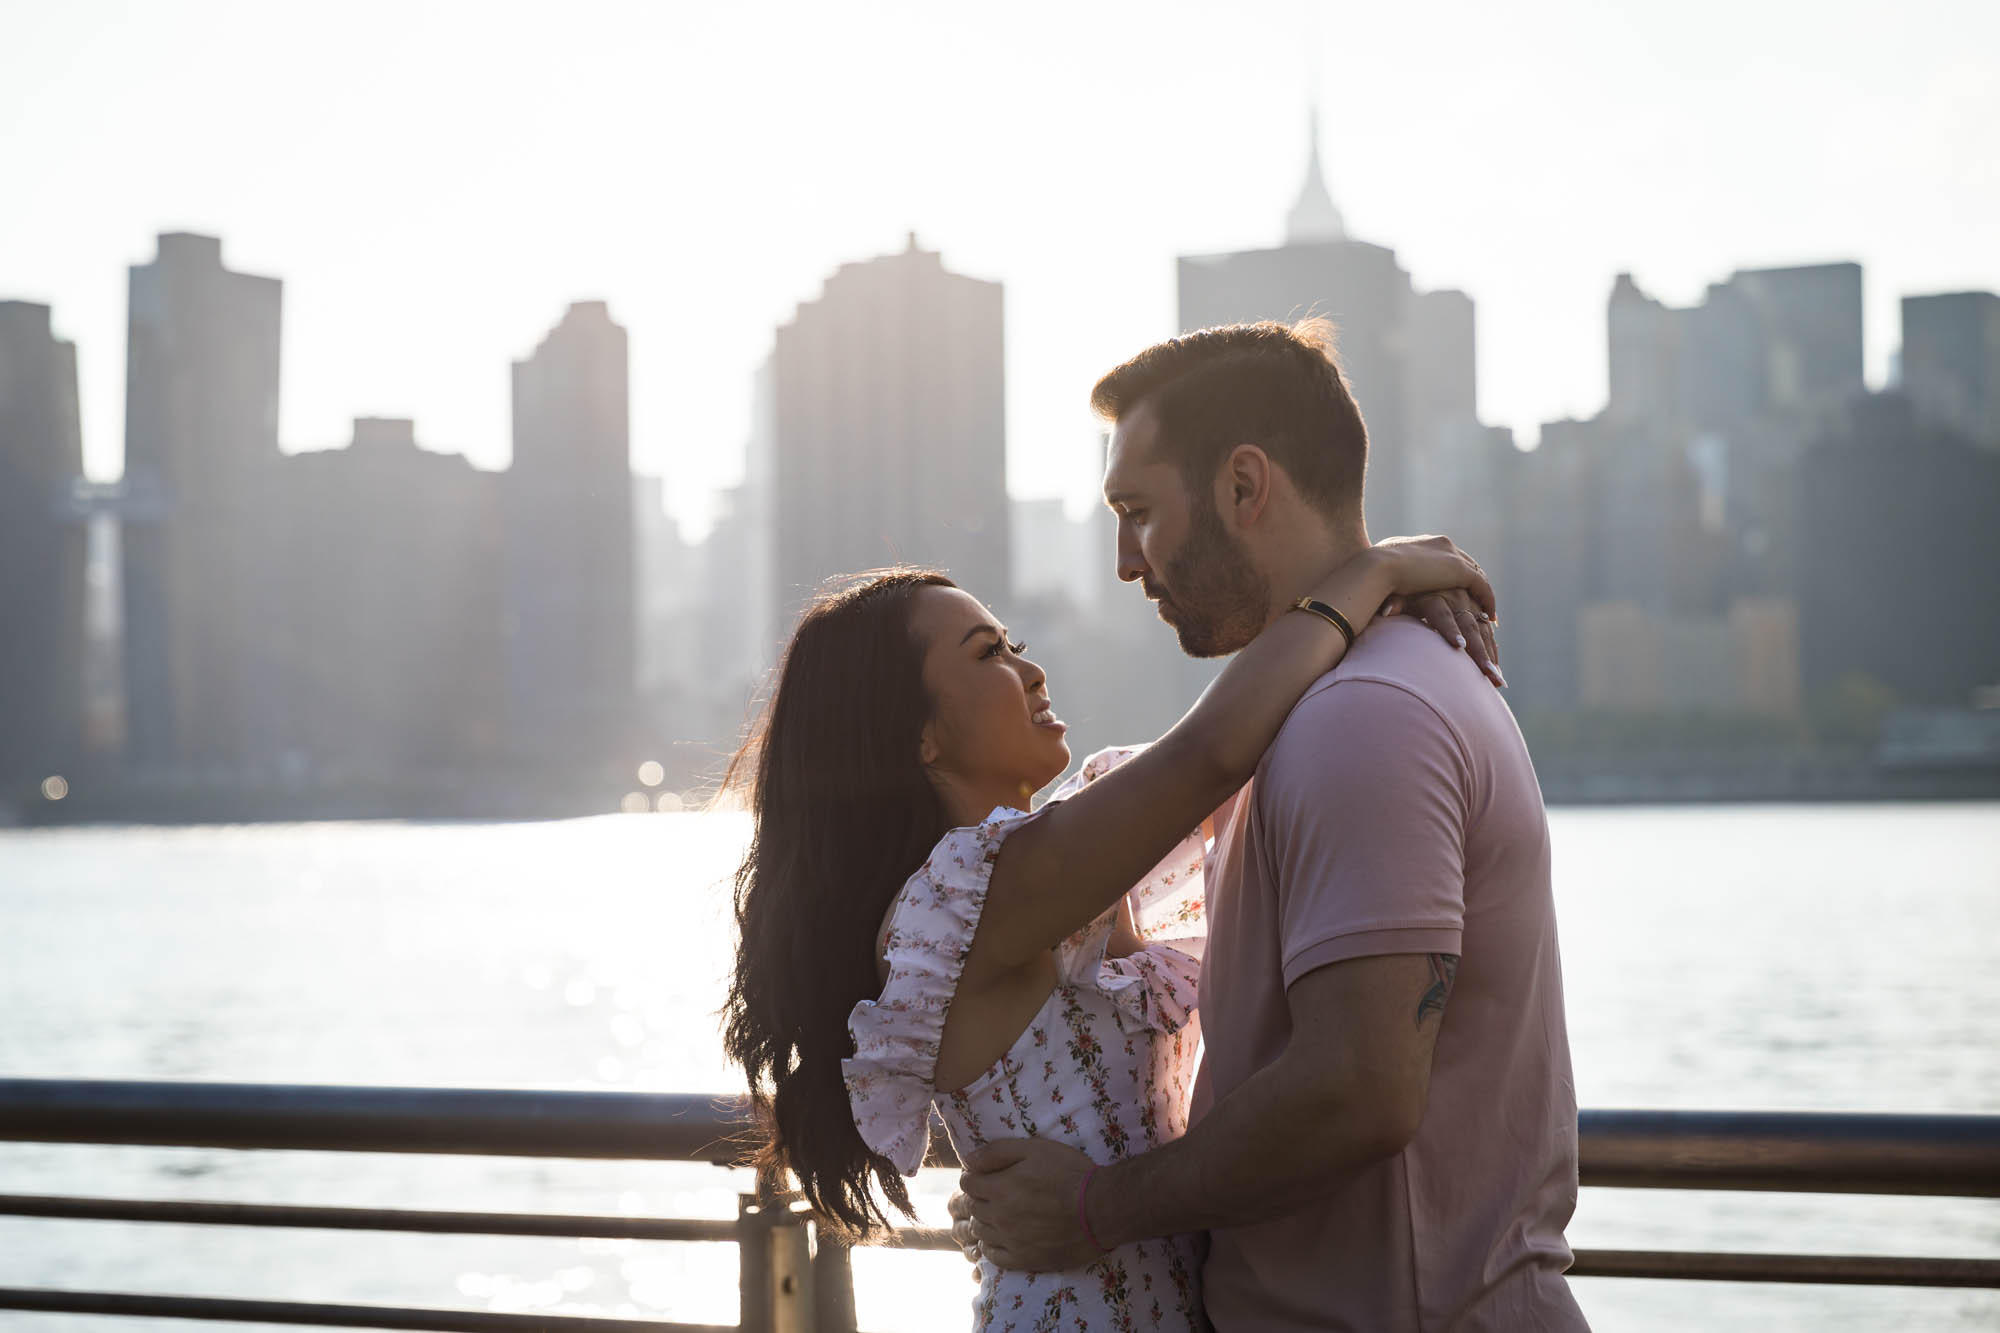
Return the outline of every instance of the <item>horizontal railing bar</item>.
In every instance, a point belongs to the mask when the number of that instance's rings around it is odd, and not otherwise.
[[[736,1242],[739,1233],[736,1219],[692,1219],[587,1215],[531,1214],[282,1205],[176,1200],[137,1200],[41,1195],[0,1195],[0,1215],[82,1220],[473,1235],[505,1235],[690,1242]]]
[[[1837,1284],[2000,1288],[2000,1259],[1599,1250],[1577,1250],[1569,1275],[1583,1277],[1635,1277]],[[902,1249],[957,1251],[948,1228],[900,1228],[886,1244]]]
[[[2000,1197],[2000,1116],[1982,1115],[1738,1111],[1617,1110],[1583,1111],[1580,1116],[1580,1172],[1583,1184],[1604,1187]]]
[[[186,1201],[141,1201],[45,1196],[0,1195],[0,1215],[73,1219],[435,1233],[583,1237],[680,1242],[736,1242],[739,1226],[734,1219],[671,1219],[542,1214],[512,1214],[264,1205]],[[1575,1276],[1975,1287],[2000,1287],[2000,1260],[1886,1256],[1791,1255],[1611,1250],[1579,1250],[1571,1274]],[[954,1252],[958,1248],[947,1228],[901,1228],[875,1245],[904,1250]]]
[[[694,1095],[506,1089],[474,1089],[103,1080],[83,1081],[0,1079],[0,1140],[167,1146],[688,1161],[734,1164],[746,1157],[747,1108],[740,1099]]]
[[[1847,1285],[1974,1288],[2000,1288],[2000,1260],[1973,1258],[1682,1252],[1611,1250],[1578,1250],[1568,1276]]]
[[[438,1333],[629,1333],[738,1333],[736,1326],[699,1325],[601,1317],[527,1314],[143,1294],[0,1288],[0,1310],[122,1316],[148,1316],[208,1321],[271,1323],[373,1329],[426,1330]]]
[[[0,1079],[0,1140],[252,1149],[283,1149],[699,1161],[740,1165],[746,1152],[749,1111],[742,1098],[612,1092],[345,1087],[204,1083]],[[1724,1111],[1586,1110],[1579,1116],[1581,1183],[1593,1186],[2000,1197],[2000,1116]],[[950,1165],[949,1146],[939,1139],[934,1164]]]

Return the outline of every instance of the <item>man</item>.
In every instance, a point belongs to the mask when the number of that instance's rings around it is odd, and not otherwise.
[[[1551,892],[1549,838],[1536,778],[1513,716],[1470,659],[1409,620],[1381,619],[1298,704],[1252,780],[1228,809],[1207,865],[1209,928],[1200,998],[1205,1051],[1184,1139],[1095,1171],[1075,1149],[1038,1140],[999,1141],[972,1155],[953,1212],[997,1264],[1037,1269],[1073,1268],[1138,1237],[1209,1230],[1205,1307],[1220,1333],[1290,1330],[1585,1330],[1563,1275],[1572,1257],[1562,1234],[1576,1202],[1576,1119]],[[1092,405],[1113,424],[1104,496],[1118,518],[1118,574],[1141,584],[1191,655],[1237,650],[1319,577],[1369,542],[1361,516],[1366,428],[1332,353],[1332,328],[1312,321],[1208,329],[1149,348],[1098,383]],[[1464,634],[1489,633],[1469,610],[1459,613]]]

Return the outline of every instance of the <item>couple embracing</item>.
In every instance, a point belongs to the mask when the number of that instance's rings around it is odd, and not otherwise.
[[[743,754],[756,833],[735,881],[739,940],[725,1036],[765,1117],[767,1167],[787,1169],[826,1224],[865,1236],[902,1210],[938,1113],[965,1163],[953,1230],[979,1265],[974,1327],[1008,1333],[1066,1330],[1582,1330],[1563,1232],[1577,1197],[1576,1126],[1543,806],[1526,748],[1500,693],[1490,588],[1477,564],[1442,537],[1371,544],[1361,518],[1367,433],[1322,321],[1208,329],[1152,347],[1100,380],[1092,404],[1112,426],[1104,495],[1117,517],[1119,577],[1140,582],[1188,654],[1235,656],[1182,720],[1148,747],[1101,751],[1032,813],[1031,802],[1072,760],[1047,678],[985,606],[937,572],[890,570],[821,596],[798,622],[759,731]]]

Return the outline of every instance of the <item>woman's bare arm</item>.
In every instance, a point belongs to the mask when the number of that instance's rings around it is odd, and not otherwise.
[[[1232,660],[1188,713],[1156,743],[1010,835],[998,855],[982,917],[965,969],[969,981],[1028,965],[1112,904],[1174,845],[1245,783],[1301,694],[1343,656],[1346,641],[1336,628],[1316,614],[1280,615]],[[1338,608],[1358,630],[1390,596],[1463,586],[1491,609],[1492,591],[1475,564],[1444,537],[1370,549],[1343,565],[1312,594]]]

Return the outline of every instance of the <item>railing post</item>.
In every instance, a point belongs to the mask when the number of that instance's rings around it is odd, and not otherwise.
[[[816,1226],[812,1268],[814,1301],[818,1324],[815,1333],[858,1333],[850,1247]]]
[[[770,1238],[764,1215],[765,1209],[757,1194],[739,1194],[738,1229],[740,1333],[773,1333],[770,1285]]]
[[[815,1333],[815,1289],[808,1218],[804,1214],[793,1212],[788,1201],[780,1200],[768,1213],[770,1299],[772,1312],[772,1333]]]
[[[817,1333],[814,1316],[816,1282],[808,1217],[793,1210],[790,1195],[772,1192],[760,1185],[758,1193],[739,1195],[739,1275],[742,1333]]]

